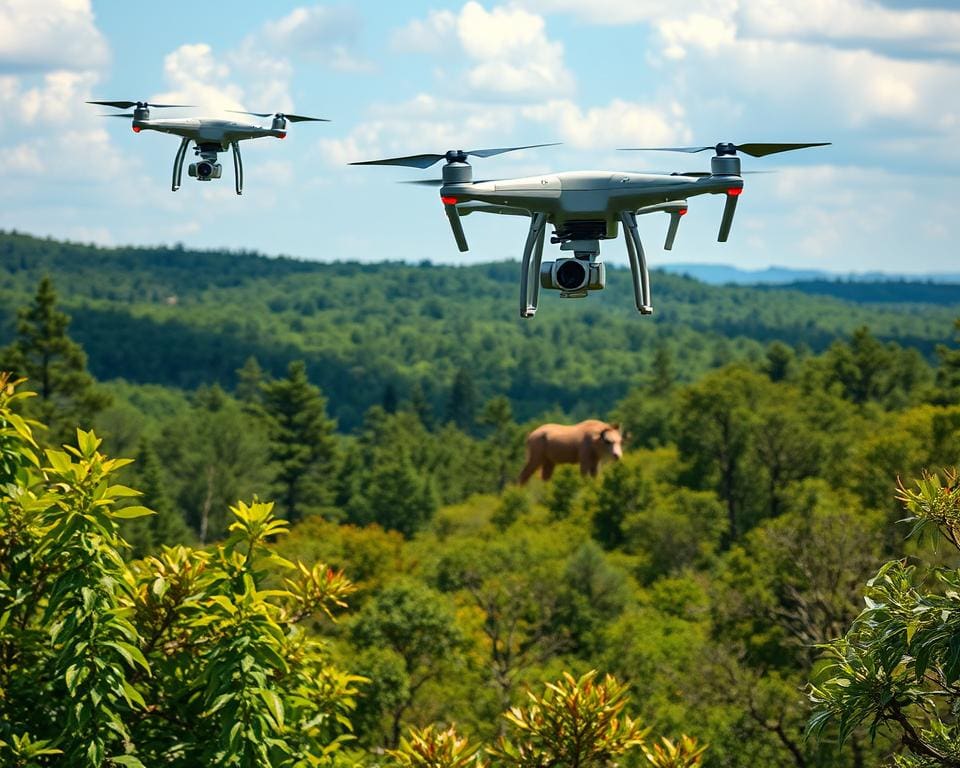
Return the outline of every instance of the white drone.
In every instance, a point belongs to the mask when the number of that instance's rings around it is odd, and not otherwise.
[[[172,183],[172,191],[176,192],[180,188],[184,161],[191,140],[196,145],[194,150],[200,161],[189,165],[188,174],[202,182],[222,177],[222,169],[218,159],[218,154],[232,148],[234,164],[236,193],[241,196],[243,187],[243,169],[239,146],[239,141],[270,136],[280,139],[285,138],[287,123],[304,122],[330,122],[325,119],[285,113],[260,113],[232,110],[228,111],[260,117],[273,117],[272,125],[268,128],[252,124],[212,118],[192,118],[150,119],[150,108],[184,108],[190,105],[155,104],[129,101],[89,101],[86,103],[125,109],[133,108],[134,112],[106,115],[112,117],[132,117],[132,131],[152,130],[181,136],[181,143],[174,160]]]
[[[719,143],[714,146],[640,149],[694,153],[715,148],[710,172],[689,172],[665,174],[604,171],[577,171],[513,179],[473,181],[468,156],[487,157],[507,152],[554,145],[546,144],[479,150],[450,150],[443,154],[426,154],[352,163],[356,165],[395,165],[425,169],[443,159],[442,179],[408,182],[440,187],[440,196],[460,252],[469,250],[460,218],[476,212],[523,216],[531,219],[522,258],[520,296],[520,316],[526,318],[533,317],[537,310],[540,287],[559,290],[562,297],[579,298],[605,286],[605,266],[599,261],[600,240],[617,238],[619,224],[624,228],[637,310],[644,315],[653,313],[648,272],[637,226],[637,215],[665,211],[671,218],[664,248],[671,250],[681,217],[687,212],[687,197],[705,194],[724,194],[726,199],[718,236],[720,243],[727,240],[743,183],[738,152],[757,157],[814,146],[826,146],[829,142],[809,143]],[[548,222],[556,229],[550,243],[559,244],[561,251],[573,251],[573,256],[542,264],[545,229]]]

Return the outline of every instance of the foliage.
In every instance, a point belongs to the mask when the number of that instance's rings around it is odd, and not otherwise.
[[[227,542],[207,551],[177,547],[135,563],[125,562],[119,522],[153,514],[146,507],[127,503],[140,494],[113,479],[127,460],[106,458],[94,433],[78,430],[76,445],[38,451],[30,424],[9,410],[16,395],[8,378],[0,377],[0,436],[4,473],[0,480],[0,673],[0,756],[15,765],[43,764],[76,766],[127,765],[307,766],[330,761],[346,737],[358,679],[335,668],[322,641],[306,636],[298,625],[318,613],[328,616],[341,609],[352,587],[342,573],[283,560],[274,553],[268,540],[285,532],[286,523],[273,517],[272,504],[236,504]],[[276,571],[286,574],[276,588],[266,588],[265,581]]]
[[[841,741],[847,738],[858,724],[866,722],[872,737],[882,728],[896,734],[906,751],[896,759],[903,766],[960,766],[960,733],[956,721],[960,697],[960,569],[945,567],[920,567],[899,559],[886,563],[867,584],[866,606],[844,636],[824,646],[827,662],[810,688],[810,698],[816,708],[810,722],[811,733],[820,735],[827,724],[836,721]],[[936,475],[925,475],[912,490],[900,484],[898,497],[908,512],[914,535],[942,536],[955,550],[960,550],[960,497],[955,470],[945,473],[945,481]]]
[[[50,428],[54,443],[67,439],[78,422],[88,424],[94,415],[109,403],[109,396],[94,385],[94,381],[86,368],[86,356],[82,348],[66,335],[70,318],[56,308],[57,296],[50,278],[45,275],[40,281],[32,303],[18,312],[15,341],[0,353],[0,370],[10,370],[28,379],[31,387],[36,387],[38,397],[31,403],[30,412]]]
[[[596,670],[591,670],[577,679],[568,674],[555,683],[548,683],[542,697],[528,693],[531,703],[525,707],[513,707],[504,715],[514,732],[502,738],[490,754],[516,768],[546,768],[557,764],[582,768],[600,768],[614,765],[620,756],[641,746],[648,732],[623,712],[628,700],[626,687],[610,676],[598,681]]]
[[[290,363],[286,378],[264,384],[262,388],[263,410],[268,420],[270,441],[270,458],[276,466],[276,479],[282,508],[288,520],[295,522],[309,513],[321,510],[332,501],[332,486],[331,479],[336,447],[332,435],[334,423],[326,417],[326,402],[318,387],[309,383],[305,365],[301,360]]]
[[[650,763],[657,768],[698,768],[702,762],[703,755],[708,747],[698,745],[695,739],[685,735],[675,743],[666,737],[661,737],[662,744],[654,744],[649,748],[643,747],[644,753]]]

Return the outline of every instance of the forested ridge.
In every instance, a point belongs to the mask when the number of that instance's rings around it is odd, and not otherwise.
[[[28,379],[0,381],[0,756],[11,765],[298,765],[541,768],[556,765],[877,767],[960,766],[960,490],[953,470],[960,460],[960,310],[919,289],[904,303],[846,301],[793,290],[717,287],[655,273],[653,318],[633,314],[625,273],[613,273],[605,293],[577,303],[547,296],[534,321],[516,319],[516,264],[465,267],[329,264],[169,249],[101,249],[4,234],[0,239],[0,369]],[[526,432],[540,422],[582,417],[617,421],[628,436],[625,456],[592,479],[565,465],[547,482],[516,486]]]
[[[354,430],[365,412],[389,390],[403,397],[416,387],[439,412],[458,369],[468,368],[480,399],[505,394],[522,420],[556,409],[578,417],[595,414],[594,403],[614,404],[651,367],[657,344],[671,347],[677,377],[690,382],[704,371],[738,359],[760,360],[765,344],[776,339],[811,352],[822,352],[836,339],[866,325],[878,339],[914,348],[931,360],[936,344],[950,340],[950,325],[960,306],[960,288],[912,284],[903,303],[854,303],[814,295],[832,284],[802,284],[807,293],[771,287],[715,287],[655,270],[653,283],[655,315],[641,319],[633,309],[627,272],[614,269],[606,290],[585,300],[562,300],[548,291],[536,320],[527,323],[516,316],[519,264],[509,262],[463,267],[396,264],[323,263],[228,252],[196,252],[178,248],[100,248],[0,233],[0,341],[12,338],[15,309],[26,301],[43,275],[50,275],[72,320],[71,333],[88,353],[90,370],[101,380],[116,379],[190,389],[215,383],[232,390],[238,370],[250,355],[271,375],[281,375],[291,360],[304,359],[311,379],[321,386],[342,429]],[[873,299],[892,284],[860,284],[854,297]]]

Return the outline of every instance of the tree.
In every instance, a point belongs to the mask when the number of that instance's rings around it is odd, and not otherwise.
[[[382,708],[388,722],[384,741],[386,746],[395,747],[399,742],[404,715],[413,705],[425,684],[441,675],[444,669],[450,667],[464,641],[443,595],[420,584],[403,581],[388,585],[357,614],[350,631],[353,644],[360,649],[391,652],[400,660],[402,674],[390,685],[381,687],[375,707]],[[361,672],[373,678],[374,685],[384,682],[375,678],[376,669],[368,670],[361,668]]]
[[[321,511],[332,502],[333,472],[336,448],[333,436],[334,422],[326,417],[326,401],[318,387],[309,383],[303,361],[294,361],[289,365],[287,378],[267,383],[263,388],[264,409],[268,419],[270,438],[270,459],[276,464],[276,481],[279,487],[279,500],[288,520],[295,522],[310,513]]]
[[[128,460],[109,458],[100,452],[101,441],[92,433],[77,429],[75,445],[40,451],[31,424],[9,410],[14,397],[7,377],[0,376],[0,617],[0,764],[81,768],[208,765],[220,767],[257,768],[319,764],[332,757],[348,732],[357,679],[332,665],[321,642],[304,634],[301,626],[317,614],[333,618],[353,589],[344,575],[319,564],[312,567],[279,559],[268,542],[286,531],[286,523],[274,517],[271,504],[235,504],[229,540],[207,552],[178,546],[133,564],[124,561],[119,522],[153,514],[132,500],[139,492],[116,482],[115,474]]]
[[[142,503],[154,511],[154,515],[128,521],[122,527],[122,532],[131,545],[134,557],[141,557],[155,552],[163,546],[192,543],[194,536],[181,513],[177,510],[168,492],[168,484],[163,467],[151,443],[144,438],[141,442],[134,467],[139,486],[142,490]]]
[[[828,724],[837,724],[841,742],[864,722],[873,738],[882,728],[895,735],[906,752],[897,756],[897,764],[905,768],[960,767],[960,729],[956,717],[960,703],[960,568],[908,564],[906,560],[888,561],[866,585],[866,606],[844,636],[824,646],[827,661],[808,690],[815,709],[808,727],[818,737]],[[926,474],[912,489],[900,484],[897,496],[908,513],[907,521],[913,524],[911,536],[943,541],[955,552],[960,551],[960,494],[956,470],[946,472],[943,478]]]
[[[478,396],[475,383],[472,375],[466,367],[459,367],[455,375],[446,408],[446,420],[452,422],[463,431],[470,431],[475,425]]]
[[[517,464],[522,456],[523,448],[521,431],[514,422],[510,402],[505,396],[499,396],[487,402],[478,420],[480,424],[491,428],[485,447],[495,474],[498,492],[502,492],[506,485],[513,480]]]
[[[95,415],[110,403],[110,396],[97,389],[93,378],[86,369],[86,356],[82,348],[66,334],[71,319],[57,308],[57,297],[51,279],[46,276],[40,281],[32,304],[18,311],[17,339],[4,350],[0,360],[0,370],[7,369],[28,379],[28,386],[39,396],[30,402],[29,413],[48,426],[54,443],[67,439],[77,424],[89,425]]]
[[[196,532],[201,545],[223,536],[229,523],[227,508],[239,498],[249,497],[268,484],[270,472],[267,436],[259,419],[250,413],[218,387],[199,389],[195,394],[190,412],[167,423],[155,447],[171,484],[170,494],[176,506]]]
[[[939,367],[937,371],[937,384],[948,401],[953,402],[960,400],[960,348],[951,349],[945,345],[937,345],[937,355],[939,359]],[[955,332],[958,342],[960,342],[960,317],[954,323]]]

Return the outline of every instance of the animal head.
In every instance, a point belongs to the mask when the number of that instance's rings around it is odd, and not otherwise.
[[[620,424],[614,424],[608,426],[601,432],[600,437],[601,445],[607,455],[615,460],[619,460],[622,456],[622,448],[623,438],[620,432]]]

